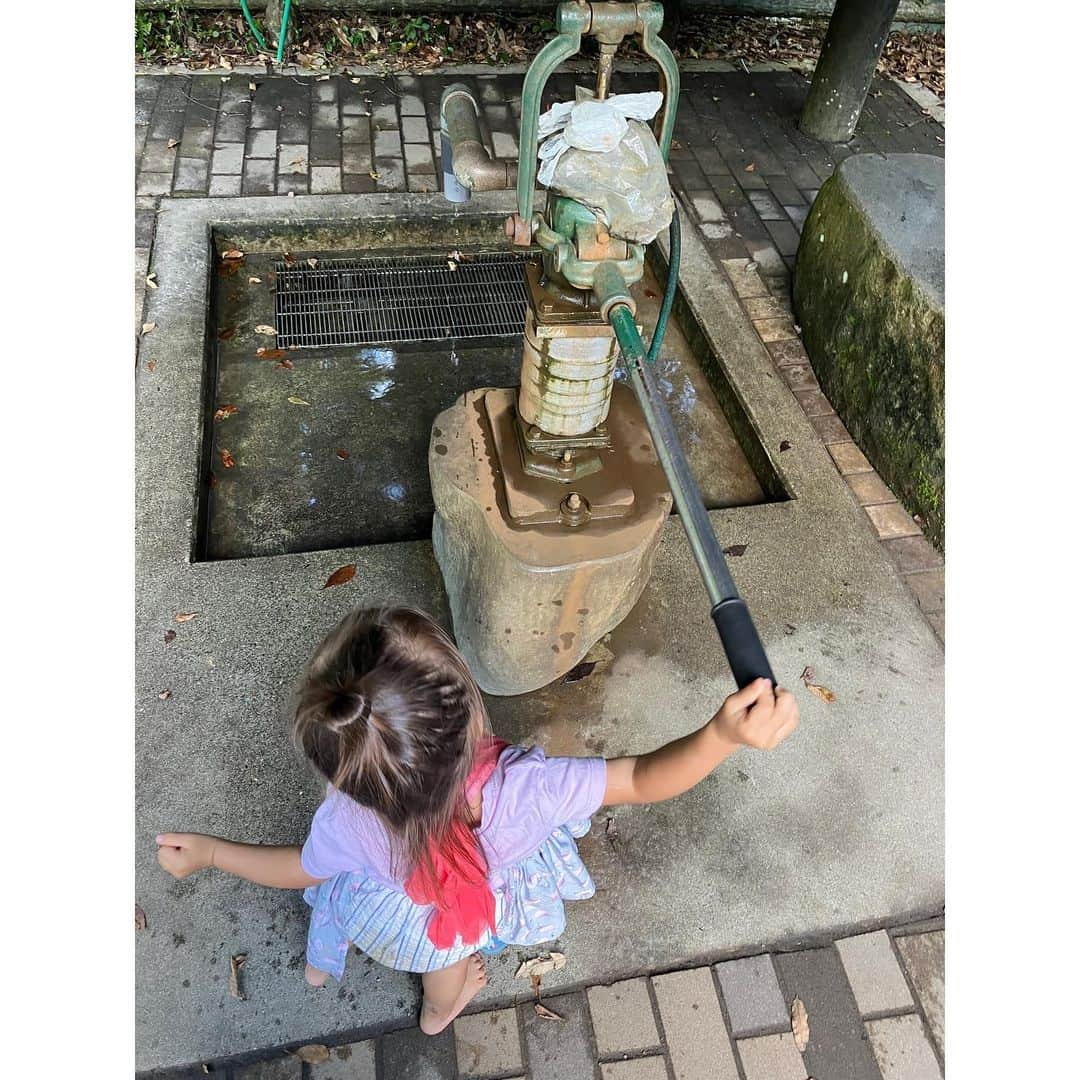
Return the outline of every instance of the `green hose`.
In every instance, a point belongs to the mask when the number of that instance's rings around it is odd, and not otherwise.
[[[282,13],[281,24],[278,36],[276,63],[280,65],[282,63],[287,36],[290,11],[291,4],[291,0],[284,0],[284,4]]]
[[[669,248],[668,271],[664,295],[646,358],[646,363],[655,364],[663,339],[677,288],[679,268],[681,259],[681,229],[677,207],[674,208],[669,230]]]
[[[266,51],[266,41],[255,23],[247,5],[247,0],[239,0],[243,15],[253,36],[261,50]]]

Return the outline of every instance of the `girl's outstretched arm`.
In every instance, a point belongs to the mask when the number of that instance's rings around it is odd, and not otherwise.
[[[774,749],[798,725],[798,706],[791,692],[773,687],[769,679],[759,679],[726,698],[718,713],[701,729],[645,755],[608,760],[604,805],[651,803],[667,800],[683,793],[696,785],[741,745],[766,750]]]
[[[266,846],[239,843],[201,834],[167,833],[156,837],[159,864],[176,878],[183,878],[203,868],[215,867],[255,883],[278,888],[297,889],[319,884],[322,879],[313,878],[303,870],[300,859],[301,848],[297,846]]]

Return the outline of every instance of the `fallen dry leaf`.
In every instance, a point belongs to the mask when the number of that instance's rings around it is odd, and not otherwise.
[[[331,76],[329,74],[325,74],[316,77],[315,81],[325,81],[329,80]]]
[[[179,615],[176,616],[176,621],[179,623],[191,622],[199,613],[196,611],[181,611]]]
[[[379,178],[379,173],[373,169],[369,171],[369,175],[372,179],[377,181]]]
[[[298,397],[291,396],[287,399],[290,404],[305,406],[310,406],[310,402]]]
[[[147,919],[144,911],[137,902],[135,905],[135,929],[141,931],[147,929]]]
[[[153,331],[156,327],[156,322],[147,322],[142,325],[142,334],[144,335],[148,334]]]
[[[232,469],[235,465],[235,460],[228,449],[222,449],[219,452],[223,467],[227,469]]]
[[[261,324],[254,328],[255,333],[256,333],[268,336],[276,336],[276,330],[272,326]]]
[[[791,448],[792,444],[787,440],[782,440],[779,445],[779,452],[785,452]]]
[[[755,163],[750,163],[745,167],[744,171],[750,173],[755,172]]]
[[[229,991],[230,995],[240,1000],[246,1000],[246,996],[243,992],[240,986],[240,970],[248,958],[246,953],[241,953],[230,957]]]
[[[796,997],[793,1001],[791,1007],[791,1026],[796,1046],[800,1053],[804,1051],[808,1044],[810,1032],[808,1015],[805,1006],[800,998]]]
[[[156,280],[156,272],[151,272],[146,277],[146,285],[153,289],[158,289],[158,284]]]
[[[565,955],[559,952],[553,952],[524,961],[515,973],[515,977],[531,976],[535,974],[541,977],[545,974],[562,969],[567,963]]]
[[[149,372],[153,372],[156,368],[156,360],[151,359],[145,364],[146,368]]]
[[[160,691],[158,695],[159,699],[163,701],[171,697],[171,690],[165,689]]]
[[[248,88],[250,91],[254,91],[258,88],[254,81],[249,81]]]
[[[250,276],[248,280],[249,280],[249,284],[256,284],[261,283],[261,278],[254,276]]]
[[[226,404],[215,411],[213,418],[215,422],[220,422],[230,416],[237,412],[237,407],[233,404]]]
[[[291,360],[287,359],[283,359],[277,366],[285,369],[290,370],[294,368],[294,364]]]
[[[343,448],[335,451],[337,457],[342,460],[347,460],[350,456],[349,451]]]
[[[230,249],[223,252],[221,256],[222,260],[239,260],[244,258],[244,253],[242,250],[234,249]]]
[[[170,138],[167,142],[167,148],[170,149],[174,148],[179,145],[179,140],[174,138]]]
[[[328,578],[323,587],[324,589],[346,583],[351,580],[355,576],[356,570],[355,564],[347,564],[335,570]]]
[[[330,1056],[329,1048],[322,1044],[308,1044],[297,1049],[294,1053],[297,1058],[301,1061],[310,1064],[318,1064],[328,1060]]]
[[[317,268],[318,264],[318,259],[313,257],[306,260],[308,265],[313,269]]]
[[[256,355],[260,358],[266,360],[277,360],[282,358],[285,354],[284,350],[276,348],[271,348],[261,347],[256,350]]]
[[[236,331],[235,327],[229,327],[218,332],[218,339],[222,341],[226,341],[230,339],[235,335]]]
[[[167,644],[171,643],[177,636],[176,631],[172,629],[169,629],[164,632],[164,643]]]
[[[807,666],[801,676],[801,678],[806,688],[824,701],[828,703],[835,701],[835,696],[832,691],[825,687],[814,683],[814,672],[812,668]]]
[[[723,549],[723,554],[734,557],[741,557],[747,549],[747,544],[733,544]]]
[[[563,1017],[549,1009],[541,1003],[538,1002],[534,1004],[535,1014],[539,1017],[550,1020],[559,1021],[563,1021]]]

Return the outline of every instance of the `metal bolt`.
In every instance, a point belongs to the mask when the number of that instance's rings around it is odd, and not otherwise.
[[[581,496],[576,492],[571,492],[567,499],[567,504],[570,509],[575,511],[579,509],[581,505]]]
[[[566,449],[563,453],[562,458],[563,462],[568,465],[573,461],[573,455],[571,449]]]
[[[538,427],[534,425],[529,428],[528,433],[528,437],[531,439],[537,439],[542,435],[541,431]]]

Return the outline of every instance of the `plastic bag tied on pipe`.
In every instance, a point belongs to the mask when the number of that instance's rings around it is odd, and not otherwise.
[[[538,130],[540,136],[538,182],[556,192],[576,200],[594,210],[613,236],[633,242],[649,244],[670,223],[674,207],[667,176],[667,169],[648,123],[662,105],[663,93],[655,92],[615,95],[601,101],[593,99],[557,104],[540,116]]]

